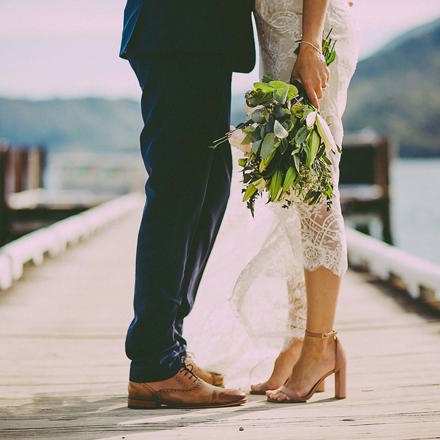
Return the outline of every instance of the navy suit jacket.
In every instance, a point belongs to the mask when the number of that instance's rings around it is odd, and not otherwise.
[[[124,24],[120,56],[127,59],[132,55],[151,53],[198,53],[217,54],[224,57],[228,67],[233,71],[248,72],[252,69],[255,63],[255,50],[251,16],[254,0],[127,0],[124,16]]]

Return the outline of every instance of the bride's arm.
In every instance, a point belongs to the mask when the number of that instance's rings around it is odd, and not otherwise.
[[[303,83],[307,93],[313,105],[319,107],[319,100],[322,97],[323,89],[327,84],[329,76],[329,70],[326,65],[322,60],[321,54],[322,50],[322,41],[324,22],[327,10],[329,0],[303,0],[303,32],[299,55],[293,68],[291,78],[300,80]]]

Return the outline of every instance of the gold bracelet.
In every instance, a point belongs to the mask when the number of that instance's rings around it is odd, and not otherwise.
[[[325,57],[322,52],[320,48],[318,46],[311,42],[304,40],[300,40],[300,44],[305,44],[309,45],[315,49],[318,52],[320,60],[325,63],[326,61]]]

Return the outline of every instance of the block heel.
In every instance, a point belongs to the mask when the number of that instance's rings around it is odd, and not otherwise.
[[[346,367],[344,366],[339,369],[339,370],[335,372],[335,398],[338,399],[345,399],[346,397]]]

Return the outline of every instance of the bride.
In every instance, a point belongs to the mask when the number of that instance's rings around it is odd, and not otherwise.
[[[344,351],[333,328],[338,295],[342,276],[347,268],[345,236],[338,191],[336,190],[331,210],[327,210],[325,202],[315,206],[299,203],[289,209],[273,208],[275,219],[267,240],[241,273],[235,286],[233,298],[239,311],[244,313],[241,306],[251,291],[253,296],[258,288],[254,275],[267,271],[267,261],[282,257],[288,264],[278,265],[277,274],[284,279],[287,287],[289,308],[286,341],[274,364],[273,372],[265,382],[251,386],[251,394],[266,394],[270,402],[292,402],[305,401],[322,388],[325,377],[335,374],[335,398],[345,398],[345,358]],[[357,34],[351,10],[352,3],[345,0],[256,0],[255,13],[260,45],[261,75],[269,73],[276,79],[287,81],[296,79],[302,82],[312,103],[319,109],[329,126],[337,145],[342,145],[343,130],[341,118],[345,107],[347,89],[357,61]],[[332,28],[332,37],[336,42],[336,59],[328,68],[322,58],[321,47],[322,39]],[[336,152],[331,159],[334,188],[338,186],[340,154]],[[299,43],[300,49],[298,57],[294,52]]]

